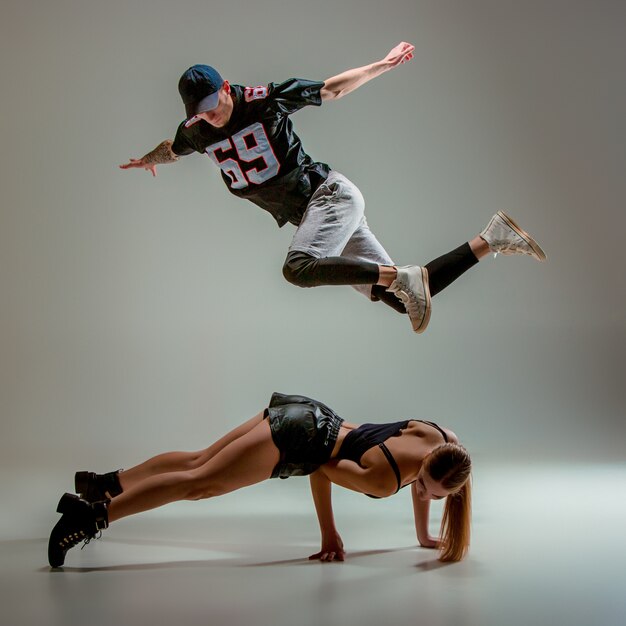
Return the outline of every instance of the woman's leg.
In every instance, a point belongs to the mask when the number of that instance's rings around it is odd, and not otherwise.
[[[127,470],[121,470],[104,474],[82,471],[75,474],[75,491],[84,499],[90,502],[96,502],[114,498],[118,496],[125,490],[131,488],[143,480],[157,474],[178,471],[189,470],[201,466],[224,447],[256,426],[263,418],[263,411],[222,437],[207,449],[193,452],[170,452],[158,455],[142,463]]]
[[[272,439],[269,423],[263,420],[246,433],[234,439],[203,464],[191,470],[170,472],[157,474],[143,480],[114,499],[108,506],[108,523],[124,517],[155,508],[171,502],[182,500],[194,500],[218,496],[262,481],[269,478],[280,457],[279,451]]]
[[[273,442],[268,422],[264,420],[247,432],[228,443],[210,459],[201,466],[187,471],[177,471],[157,474],[143,480],[111,501],[90,503],[71,494],[65,494],[58,503],[57,511],[63,515],[52,530],[48,545],[48,558],[51,567],[61,567],[64,563],[67,551],[82,541],[91,539],[101,530],[106,529],[111,521],[182,499],[198,499],[220,495],[269,478],[280,457],[278,449]]]
[[[207,448],[196,452],[169,452],[155,456],[140,464],[118,474],[119,481],[123,491],[131,489],[139,483],[158,474],[193,470],[203,465],[229,444],[251,431],[256,426],[263,421],[263,411],[231,431]]]

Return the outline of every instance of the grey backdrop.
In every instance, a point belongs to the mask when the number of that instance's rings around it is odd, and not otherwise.
[[[434,419],[454,429],[478,459],[624,459],[624,228],[626,3],[619,1],[408,1],[232,2],[132,0],[106,2],[5,0],[0,11],[1,123],[0,304],[0,463],[4,471],[29,465],[40,471],[118,468],[163,450],[201,447],[263,407],[273,389],[319,397],[353,421],[378,421],[413,416]],[[522,259],[491,258],[435,300],[432,322],[425,336],[414,336],[406,319],[341,287],[298,290],[282,280],[281,267],[293,228],[277,229],[270,217],[253,205],[231,197],[208,158],[197,155],[161,169],[156,180],[143,171],[119,171],[117,165],[172,136],[184,112],[175,87],[181,71],[195,62],[214,63],[231,82],[254,85],[296,76],[320,79],[378,59],[402,39],[416,44],[415,59],[335,103],[298,112],[293,119],[309,153],[346,174],[363,189],[370,224],[398,263],[423,263],[474,236],[497,209],[505,208],[539,240],[550,257],[545,265]]]

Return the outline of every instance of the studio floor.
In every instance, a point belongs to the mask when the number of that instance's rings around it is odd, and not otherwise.
[[[21,476],[19,493],[10,472],[3,472],[1,484],[4,495],[0,542],[0,603],[3,624],[9,626],[142,624],[159,625],[206,624],[232,626],[382,626],[426,625],[511,626],[522,625],[615,626],[624,624],[626,606],[626,465],[483,465],[474,471],[473,543],[469,557],[461,564],[441,565],[432,551],[416,548],[409,490],[378,502],[336,489],[334,512],[349,555],[344,563],[308,562],[307,556],[318,550],[318,534],[306,479],[268,482],[213,501],[182,503],[121,521],[109,528],[100,540],[69,552],[64,569],[51,572],[46,563],[47,531],[59,516],[53,511],[60,492],[53,496],[43,483],[56,481],[57,476]],[[433,531],[440,517],[441,504],[433,504]]]

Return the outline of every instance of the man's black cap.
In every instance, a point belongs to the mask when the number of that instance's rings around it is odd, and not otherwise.
[[[218,106],[219,100],[219,90],[222,86],[224,82],[221,76],[213,67],[206,65],[194,65],[184,72],[179,81],[178,88],[185,107],[187,118],[191,118],[199,113],[213,110]]]

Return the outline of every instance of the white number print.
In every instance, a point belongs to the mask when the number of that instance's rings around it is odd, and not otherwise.
[[[225,139],[206,148],[206,152],[211,159],[231,180],[230,188],[235,189],[245,189],[250,183],[258,185],[276,176],[281,166],[275,156],[268,138],[262,124],[257,122],[236,133],[230,139]],[[242,167],[243,163],[249,163],[258,159],[263,159],[265,166],[258,168],[254,167],[244,172]],[[237,159],[226,156],[222,154],[233,150],[233,146],[236,153]]]
[[[232,147],[230,139],[225,139],[206,148],[206,152],[211,159],[231,180],[230,188],[237,189],[241,189],[247,187],[248,183],[245,176],[242,171],[238,162],[231,158],[220,160],[216,154],[218,151],[222,152],[226,152],[232,149]]]

